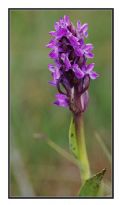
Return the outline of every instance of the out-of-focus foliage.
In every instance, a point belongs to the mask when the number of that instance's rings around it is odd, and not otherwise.
[[[47,67],[48,63],[52,62],[48,57],[49,50],[44,46],[49,42],[50,38],[48,32],[53,29],[53,25],[62,15],[69,15],[72,22],[75,24],[78,19],[83,23],[87,22],[89,25],[89,36],[86,42],[90,42],[94,44],[95,62],[95,70],[100,73],[100,78],[90,85],[89,93],[90,95],[90,102],[87,110],[84,116],[84,121],[88,153],[92,172],[95,173],[105,167],[107,168],[105,179],[106,187],[107,187],[111,187],[111,166],[107,158],[98,143],[95,137],[96,131],[100,135],[109,151],[111,152],[111,111],[112,73],[112,12],[108,10],[35,10],[10,10],[10,85],[11,107],[11,137],[20,153],[23,160],[25,170],[27,174],[36,196],[68,196],[75,195],[79,188],[79,171],[76,166],[63,158],[53,150],[41,139],[36,139],[35,135],[46,136],[53,140],[57,144],[58,144],[68,151],[69,144],[68,133],[71,114],[67,109],[55,107],[52,103],[56,92],[55,88],[52,88],[48,83],[51,77]],[[18,184],[14,175],[14,171],[11,164],[11,196],[21,196]],[[106,195],[111,194],[109,188],[107,188]]]

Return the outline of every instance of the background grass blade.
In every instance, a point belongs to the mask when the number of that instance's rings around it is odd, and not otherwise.
[[[99,134],[97,133],[95,133],[95,136],[98,142],[101,147],[107,158],[111,165],[111,159],[112,161],[111,155],[103,140]]]

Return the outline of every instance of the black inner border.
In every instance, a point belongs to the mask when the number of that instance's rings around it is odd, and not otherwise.
[[[8,8],[8,199],[114,199],[114,8]],[[108,197],[76,197],[78,196],[72,197],[50,197],[46,196],[46,197],[41,196],[31,197],[21,197],[15,196],[17,197],[11,196],[10,195],[10,12],[14,10],[52,10],[108,10],[112,12],[112,196]]]

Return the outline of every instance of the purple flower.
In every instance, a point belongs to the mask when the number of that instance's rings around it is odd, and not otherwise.
[[[98,73],[97,75],[97,73],[93,71],[93,69],[95,65],[96,64],[93,63],[89,64],[85,66],[84,65],[82,69],[84,73],[84,74],[88,74],[90,78],[94,80],[95,79],[100,76],[99,75]]]
[[[56,96],[56,101],[54,102],[57,106],[68,107],[71,111],[75,113],[75,114],[83,112],[86,110],[88,103],[88,90],[91,79],[95,79],[100,76],[94,71],[93,72],[94,67],[94,63],[87,64],[87,59],[91,59],[95,56],[92,52],[93,48],[93,44],[86,44],[84,39],[88,37],[88,24],[86,23],[82,25],[80,21],[77,22],[77,27],[75,28],[68,16],[64,16],[64,17],[54,24],[55,31],[49,32],[52,37],[51,41],[47,45],[48,48],[52,49],[50,53],[49,52],[49,57],[54,60],[54,65],[50,64],[48,66],[52,76],[52,81],[49,82],[51,85],[56,86],[59,92]]]
[[[63,62],[63,63],[65,66],[66,71],[67,71],[71,68],[71,64],[69,58],[68,59],[68,54],[62,53],[61,55],[61,59]]]
[[[68,101],[69,103],[68,98],[66,95],[62,94],[56,94],[56,101],[53,103],[59,106],[66,107],[70,106],[69,105]]]
[[[83,24],[82,26],[80,21],[78,21],[77,24],[77,37],[80,39],[86,37],[87,39],[88,35],[87,31],[88,29],[88,24]]]
[[[78,65],[79,64],[74,64],[73,66],[73,70],[75,73],[76,78],[81,79],[83,78],[85,74],[84,73],[80,68]]]

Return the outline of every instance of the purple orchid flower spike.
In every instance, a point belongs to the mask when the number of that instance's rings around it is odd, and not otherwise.
[[[75,114],[81,113],[85,111],[87,107],[88,103],[88,90],[90,83],[90,81],[95,79],[100,76],[94,71],[93,71],[95,63],[87,64],[87,59],[91,59],[95,56],[92,52],[93,48],[93,44],[85,44],[84,39],[88,37],[88,24],[86,23],[82,25],[80,21],[77,22],[77,27],[76,29],[70,20],[69,16],[65,16],[54,24],[55,31],[49,32],[52,37],[51,41],[47,45],[48,48],[52,49],[49,55],[50,58],[54,60],[54,65],[50,65],[48,66],[52,76],[53,80],[49,82],[52,85],[57,87],[59,94],[56,94],[56,101],[54,102],[57,106],[68,107]]]

